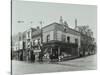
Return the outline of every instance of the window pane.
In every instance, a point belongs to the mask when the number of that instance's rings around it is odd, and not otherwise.
[[[70,42],[70,37],[68,35],[67,40],[69,44]]]

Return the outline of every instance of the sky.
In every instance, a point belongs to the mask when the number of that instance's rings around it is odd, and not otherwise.
[[[78,5],[74,4],[58,3],[52,3],[42,2],[26,1],[21,1],[13,0],[12,5],[12,35],[14,35],[18,33],[19,32],[23,32],[31,27],[35,27],[40,26],[40,21],[43,21],[43,25],[42,25],[43,27],[52,23],[55,22],[59,23],[60,16],[62,16],[63,20],[67,22],[70,28],[74,28],[75,26],[75,19],[77,19],[77,24],[78,26],[89,25],[90,29],[93,31],[93,35],[96,39],[97,29],[96,31],[97,27],[97,6],[91,5]],[[23,21],[21,23],[17,22],[19,21]]]

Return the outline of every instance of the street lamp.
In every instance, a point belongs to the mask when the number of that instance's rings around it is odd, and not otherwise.
[[[41,30],[41,47],[43,44],[43,35],[42,26],[43,22],[41,21],[40,20]]]
[[[41,53],[43,53],[42,46],[43,48],[43,33],[42,26],[43,22],[41,21],[40,20],[41,30],[41,44],[40,49],[41,47]]]

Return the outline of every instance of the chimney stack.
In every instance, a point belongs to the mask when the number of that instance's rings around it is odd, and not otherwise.
[[[68,26],[68,25],[67,21],[64,21],[64,24],[67,28]]]
[[[37,25],[37,29],[40,29],[39,25],[38,27]]]
[[[59,19],[60,24],[64,25],[63,24],[63,19],[61,15],[60,17],[60,21]]]

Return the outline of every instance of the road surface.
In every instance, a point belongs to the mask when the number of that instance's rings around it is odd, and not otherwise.
[[[80,58],[72,60],[65,61],[56,63],[30,63],[22,61],[17,61],[13,60],[12,63],[12,75],[21,75],[26,74],[39,73],[43,73],[54,72],[71,71],[86,70],[95,70],[97,65],[96,64],[96,55],[90,55],[92,56],[83,57],[85,58]]]

